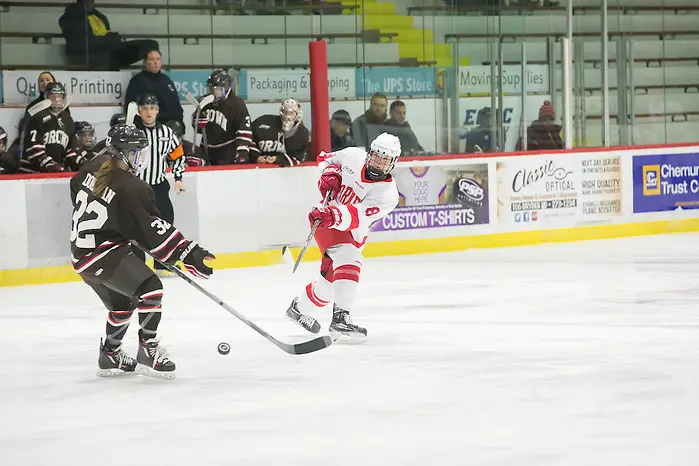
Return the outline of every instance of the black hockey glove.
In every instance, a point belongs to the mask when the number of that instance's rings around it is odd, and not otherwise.
[[[236,164],[245,164],[249,163],[249,150],[245,150],[238,148],[234,160],[235,165]]]
[[[204,261],[207,260],[215,259],[214,255],[208,251],[202,248],[195,241],[189,241],[185,247],[175,252],[171,257],[170,261],[174,262],[178,260],[183,262],[187,271],[196,277],[207,279],[213,274],[213,269],[205,264]]]

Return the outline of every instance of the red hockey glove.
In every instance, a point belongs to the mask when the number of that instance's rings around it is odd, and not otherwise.
[[[331,198],[330,200],[334,200],[338,196],[342,183],[342,171],[340,166],[336,165],[330,165],[324,169],[319,179],[318,186],[320,192],[324,199],[329,191],[332,191]]]
[[[318,219],[319,221],[320,219],[319,228],[329,228],[336,223],[334,209],[326,207],[315,207],[309,214],[309,220],[312,227]]]

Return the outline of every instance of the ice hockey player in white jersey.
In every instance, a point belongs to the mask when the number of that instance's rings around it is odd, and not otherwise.
[[[302,294],[294,299],[286,312],[286,316],[312,333],[320,333],[321,325],[309,313],[324,307],[333,301],[333,315],[329,330],[331,336],[335,341],[342,336],[355,340],[366,338],[367,330],[353,323],[350,315],[355,299],[363,263],[362,250],[366,242],[370,226],[391,212],[398,203],[398,193],[395,182],[390,174],[401,153],[400,141],[396,136],[383,132],[371,143],[369,154],[357,147],[350,147],[336,152],[322,153],[318,156],[320,175],[318,186],[323,199],[331,192],[330,201],[326,207],[320,206],[314,207],[308,216],[311,224],[320,219],[315,239],[322,255],[320,273],[316,280],[308,284]]]

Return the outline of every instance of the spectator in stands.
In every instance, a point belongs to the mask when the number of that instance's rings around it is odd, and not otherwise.
[[[490,107],[484,107],[478,111],[476,118],[476,127],[472,129],[460,137],[466,140],[465,149],[466,153],[498,152],[497,139],[493,140],[493,129],[491,125],[491,121],[492,111]],[[495,121],[499,121],[500,129],[504,131],[502,127],[502,113],[498,110]],[[469,124],[467,120],[462,124],[465,126]],[[498,132],[496,127],[495,132]]]
[[[330,123],[331,129],[331,151],[337,151],[349,147],[355,146],[351,133],[352,121],[349,113],[345,110],[338,110],[332,114]]]
[[[379,135],[384,130],[383,125],[387,118],[388,99],[382,92],[376,92],[372,97],[370,103],[370,108],[362,115],[355,119],[352,125],[352,135],[357,146],[365,148],[369,148],[369,142]]]
[[[533,121],[531,125],[527,128],[527,147],[523,149],[523,142],[521,138],[518,142],[516,150],[546,150],[565,149],[561,136],[561,125],[555,123],[555,111],[550,101],[545,101],[540,108],[538,120]]]
[[[390,118],[384,123],[386,132],[395,135],[400,139],[402,152],[403,155],[410,154],[417,154],[424,151],[412,129],[406,120],[407,108],[403,101],[397,100],[390,105]]]
[[[66,50],[69,60],[74,64],[87,65],[90,70],[118,70],[134,63],[145,56],[146,51],[159,49],[158,42],[149,39],[124,41],[119,33],[111,31],[109,22],[106,16],[95,8],[94,0],[77,0],[65,8],[64,14],[59,18],[59,24],[66,43]]]
[[[143,70],[132,77],[127,87],[125,98],[125,107],[131,102],[136,102],[140,95],[150,93],[155,95],[159,103],[159,107],[158,122],[165,124],[170,121],[175,121],[183,124],[183,109],[181,105],[178,93],[174,83],[167,75],[161,72],[162,68],[161,53],[157,50],[150,50],[144,55]]]

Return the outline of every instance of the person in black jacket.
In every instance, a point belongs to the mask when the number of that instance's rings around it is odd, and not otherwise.
[[[111,70],[118,71],[123,67],[133,64],[144,56],[147,50],[158,49],[158,43],[153,40],[133,40],[125,41],[118,33],[111,31],[109,22],[106,16],[97,10],[94,5],[94,0],[77,0],[65,8],[64,14],[59,18],[59,24],[66,43],[66,50],[69,60],[76,65],[87,65],[90,70]]]
[[[160,110],[158,116],[158,122],[165,124],[170,121],[175,121],[181,123],[184,127],[183,118],[183,109],[181,105],[178,93],[174,83],[167,75],[161,72],[162,66],[161,55],[159,51],[150,49],[144,57],[144,69],[139,73],[134,75],[131,79],[127,88],[125,96],[125,108],[131,102],[136,102],[139,96],[145,94],[154,94],[157,98]]]
[[[341,109],[334,112],[331,118],[330,124],[331,126],[331,151],[337,151],[349,147],[354,147],[355,144],[352,138],[351,130],[352,122],[349,112]]]
[[[400,100],[395,100],[390,106],[390,118],[384,122],[386,132],[395,135],[400,139],[402,151],[402,155],[415,155],[424,152],[424,150],[406,119],[407,108],[405,103]]]

